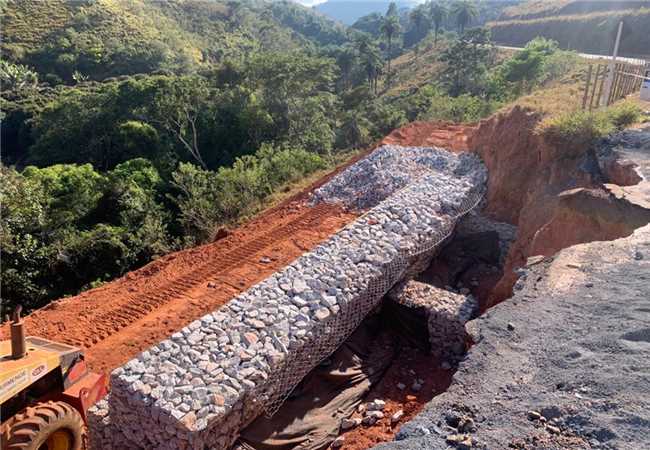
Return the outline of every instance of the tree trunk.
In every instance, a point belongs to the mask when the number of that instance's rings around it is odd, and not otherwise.
[[[392,42],[392,38],[389,34],[388,39],[388,66],[387,71],[389,79],[390,78],[391,70],[391,66]]]

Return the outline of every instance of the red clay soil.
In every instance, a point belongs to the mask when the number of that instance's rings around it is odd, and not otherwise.
[[[433,146],[445,148],[457,152],[467,151],[468,147],[467,143],[469,138],[474,131],[474,127],[470,125],[459,125],[446,122],[414,122],[395,130],[382,140],[382,144],[388,144],[408,146]]]
[[[343,450],[359,450],[371,448],[379,443],[392,441],[400,426],[410,420],[419,413],[427,402],[437,395],[445,391],[450,385],[453,373],[451,370],[442,370],[439,365],[440,361],[417,349],[410,348],[403,350],[377,386],[372,389],[366,398],[369,402],[375,399],[381,399],[385,401],[384,418],[377,421],[373,426],[367,427],[362,425],[342,434],[345,440]],[[397,424],[391,425],[391,416],[400,410],[405,413]],[[416,379],[424,380],[421,388],[418,392],[414,392],[410,389]],[[406,385],[405,389],[399,389],[399,383]],[[355,413],[352,417],[362,418],[361,414]]]

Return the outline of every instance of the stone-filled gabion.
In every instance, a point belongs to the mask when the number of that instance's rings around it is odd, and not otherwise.
[[[112,449],[142,448],[151,449],[224,449],[232,445],[240,429],[262,413],[271,393],[277,395],[276,372],[293,358],[304,357],[305,349],[325,346],[331,354],[348,336],[322,332],[322,323],[335,323],[341,313],[355,307],[355,301],[367,294],[370,283],[384,272],[386,265],[408,252],[453,229],[459,209],[482,196],[487,176],[485,169],[478,159],[465,155],[457,156],[449,154],[450,171],[438,170],[424,174],[415,182],[390,197],[320,245],[285,268],[233,299],[218,311],[202,317],[114,371],[111,376],[111,395],[91,410],[91,442],[94,449]],[[301,372],[295,374],[294,386],[305,375]],[[114,432],[119,434],[120,444],[114,442]],[[310,368],[318,364],[320,360],[314,360]]]
[[[427,320],[430,348],[433,355],[448,361],[456,359],[465,350],[465,323],[472,319],[478,312],[478,301],[470,295],[463,295],[436,287],[431,285],[411,280],[397,285],[389,292],[389,298],[399,304],[411,308],[423,310]]]
[[[462,170],[473,164],[474,159],[467,155],[459,156],[442,149],[427,147],[406,147],[390,145],[385,145],[375,150],[372,154],[343,171],[313,193],[312,202],[342,203],[350,207],[362,210],[375,206],[398,190],[406,186],[421,176],[435,171],[450,174],[457,170]]]

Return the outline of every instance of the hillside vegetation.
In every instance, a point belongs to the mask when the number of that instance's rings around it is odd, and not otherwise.
[[[368,33],[343,28],[304,7],[289,2],[172,0],[165,2],[114,0],[59,1],[15,0],[3,3],[3,58],[0,62],[2,163],[0,180],[0,242],[2,249],[2,299],[31,309],[112,279],[169,252],[213,240],[223,228],[237,224],[304,180],[412,120],[477,121],[508,102],[546,85],[571,70],[577,56],[560,50],[554,42],[536,38],[522,51],[499,56],[486,29],[470,27],[481,13],[470,0],[451,3],[446,21],[457,29],[435,32],[428,15],[435,4],[427,3],[404,26],[396,5],[391,5]],[[421,34],[406,51],[404,35],[415,28]]]
[[[562,15],[567,15],[586,14],[596,12],[617,11],[631,9],[636,9],[649,6],[647,0],[528,0],[509,7],[504,10],[499,20],[530,19],[541,18]]]
[[[624,30],[621,42],[620,53],[625,56],[638,57],[647,57],[650,53],[648,46],[648,31],[650,27],[650,3],[646,1],[564,1],[531,1],[506,9],[498,20],[488,23],[494,40],[501,45],[522,46],[531,39],[540,36],[558,41],[561,47],[588,53],[603,54],[611,54],[619,22],[624,20]]]
[[[223,1],[177,0],[154,2],[142,0],[5,0],[2,9],[2,51],[5,58],[16,63],[26,64],[44,75],[43,79],[54,84],[61,82],[71,83],[75,76],[85,79],[100,80],[107,77],[163,70],[189,72],[232,56],[262,49],[280,51],[306,47],[312,44],[342,44],[346,39],[345,30],[330,20],[289,1],[271,2],[260,0]]]

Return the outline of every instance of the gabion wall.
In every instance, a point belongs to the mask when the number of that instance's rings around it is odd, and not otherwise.
[[[225,449],[230,447],[241,429],[262,413],[273,414],[291,391],[309,371],[338,348],[395,283],[407,276],[414,266],[421,266],[452,232],[459,218],[478,204],[483,195],[487,176],[483,164],[471,157],[463,157],[465,162],[447,173],[430,171],[385,200],[312,251],[304,255],[287,267],[232,300],[219,310],[196,321],[113,372],[111,376],[112,394],[91,410],[89,422],[92,447],[96,449],[205,449]]]
[[[410,280],[398,284],[389,292],[388,297],[397,303],[410,308],[423,310],[426,318],[431,354],[448,362],[454,362],[465,350],[465,324],[478,313],[478,302],[473,296],[459,294],[424,283]]]

